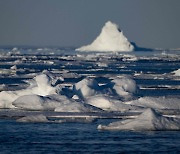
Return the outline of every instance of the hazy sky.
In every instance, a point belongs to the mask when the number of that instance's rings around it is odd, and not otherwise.
[[[102,27],[106,21],[110,20],[118,24],[123,31],[125,35],[129,40],[137,43],[138,45],[146,47],[172,48],[176,48],[180,47],[180,0],[0,0],[0,45],[22,45],[45,46],[73,46],[78,47],[92,42],[100,32]]]

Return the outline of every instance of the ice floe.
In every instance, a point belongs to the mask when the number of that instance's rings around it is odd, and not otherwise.
[[[51,95],[47,96],[31,95],[26,95],[18,98],[12,103],[16,108],[26,110],[35,110],[42,111],[40,110],[48,111],[65,112],[94,112],[98,110],[98,109],[89,105],[87,105],[81,102],[77,102],[66,97],[67,96],[61,95]]]
[[[137,89],[136,82],[132,79],[131,78],[126,76],[124,76],[116,78],[110,82],[114,83],[113,89],[114,89],[119,96],[125,96],[130,95],[135,93]]]
[[[99,86],[96,80],[94,79],[88,78],[86,78],[82,80],[75,84],[73,88],[74,92],[82,98],[84,98],[95,95],[95,93],[96,95],[99,89]]]
[[[180,76],[180,69],[177,70],[172,72],[175,76]]]
[[[142,108],[137,106],[126,104],[120,100],[114,98],[109,96],[103,95],[98,95],[94,96],[87,98],[85,102],[86,102],[86,103],[99,108],[106,111],[117,111],[124,112],[132,110],[135,111],[141,111]]]
[[[98,108],[94,107],[90,105],[79,102],[76,102],[72,101],[72,102],[67,104],[63,104],[56,108],[55,111],[56,112],[95,112],[102,111]]]
[[[124,35],[123,33],[116,24],[111,22],[112,21],[107,21],[109,22],[106,22],[99,36],[89,45],[80,47],[81,48],[75,49],[78,51],[133,51],[134,49],[133,45],[132,45]]]
[[[139,110],[141,107],[130,104],[125,104],[120,98],[130,98],[136,91],[137,87],[135,81],[129,77],[125,76],[117,77],[112,80],[108,84],[100,86],[97,81],[93,78],[88,78],[90,77],[85,78],[71,86],[69,88],[56,83],[59,78],[57,78],[51,73],[47,71],[43,71],[42,74],[37,75],[33,80],[28,80],[29,86],[25,89],[18,90],[14,91],[4,91],[0,92],[0,108],[16,108],[26,110],[41,110],[61,112],[95,112],[100,110],[100,109],[108,111],[120,111]]]
[[[21,96],[28,95],[37,95],[44,96],[54,94],[58,94],[61,89],[62,88],[57,85],[58,86],[53,86],[51,82],[52,80],[45,74],[39,74],[41,75],[37,75],[34,79],[30,81],[30,86],[28,88],[20,90],[12,91],[4,91],[0,92],[0,108],[13,108],[12,102],[14,101]]]
[[[140,97],[139,99],[130,101],[125,103],[128,104],[129,104],[133,105],[147,108],[162,109],[180,109],[180,99],[178,98],[173,98],[162,96],[164,97]]]
[[[143,131],[153,131],[176,130],[180,130],[180,119],[176,118],[165,117],[158,113],[154,110],[149,108],[150,109],[146,109],[142,114],[140,114],[137,118],[133,119],[122,120],[117,122],[113,122],[106,126],[100,125],[99,124],[98,129],[103,130],[126,130]]]
[[[49,122],[49,121],[46,116],[45,116],[41,114],[39,115],[35,115],[27,116],[17,119],[17,122],[30,122],[34,123],[45,122]]]

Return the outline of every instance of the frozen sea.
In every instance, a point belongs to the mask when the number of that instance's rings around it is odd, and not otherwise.
[[[174,72],[180,69],[180,51],[154,51],[128,52],[124,53],[120,52],[112,53],[114,52],[78,52],[71,48],[12,48],[9,47],[0,49],[0,92],[5,91],[15,91],[25,89],[29,86],[28,82],[40,73],[45,70],[64,80],[58,80],[57,84],[63,86],[63,91],[68,97],[72,97],[69,90],[76,83],[87,77],[95,78],[99,85],[105,85],[118,76],[130,76],[136,83],[138,87],[137,93],[129,100],[122,99],[122,101],[132,101],[141,97],[164,98],[176,103],[180,98],[180,76]],[[137,152],[162,153],[180,153],[180,135],[179,131],[131,131],[129,130],[113,131],[97,130],[98,124],[106,125],[119,119],[132,119],[139,114],[139,111],[114,112],[82,113],[70,113],[47,111],[33,111],[13,108],[0,108],[0,153],[88,153],[114,153],[129,152],[133,153]],[[49,121],[47,122],[18,122],[18,119],[28,115],[35,115],[39,113],[45,115]],[[157,110],[166,116],[180,118],[180,110],[170,105],[171,107],[162,108],[158,106]],[[89,117],[94,120],[82,120],[82,117]],[[56,121],[65,119],[62,123]]]

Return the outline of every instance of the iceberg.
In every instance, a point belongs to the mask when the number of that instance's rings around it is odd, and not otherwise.
[[[114,52],[123,51],[133,51],[134,49],[134,47],[128,40],[124,35],[123,33],[116,24],[111,22],[112,21],[107,21],[109,22],[106,22],[99,36],[89,45],[83,46],[81,47],[76,49],[76,51],[104,51],[102,52],[111,51],[116,51]]]
[[[173,130],[180,130],[180,120],[179,118],[165,117],[158,113],[154,110],[150,108],[148,108],[141,114],[136,118],[134,119],[129,119],[116,122],[113,122],[108,125],[109,126],[98,125],[98,129],[103,130],[127,130],[144,131],[148,131]]]

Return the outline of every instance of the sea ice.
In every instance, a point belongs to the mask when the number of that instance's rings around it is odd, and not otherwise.
[[[38,122],[36,123],[43,122],[49,122],[49,121],[46,116],[45,116],[41,114],[39,115],[35,115],[27,116],[17,119],[17,122],[31,122],[35,123]]]
[[[14,65],[9,69],[13,70],[17,70],[17,66],[15,65]]]
[[[116,24],[111,22],[112,21],[107,21],[109,22],[106,22],[99,36],[89,45],[83,46],[75,50],[78,51],[132,51],[134,50],[134,46],[130,43],[124,35],[123,33]]]
[[[59,93],[59,92],[61,89],[62,88],[57,85],[58,86],[53,86],[51,83],[51,78],[49,77],[45,74],[39,74],[41,75],[37,75],[30,83],[30,86],[26,89],[19,90],[13,91],[4,91],[0,92],[0,108],[14,108],[14,106],[12,104],[13,100],[14,101],[21,96],[28,95],[38,95],[43,96],[55,94]]]
[[[73,86],[73,89],[75,96],[79,96],[78,99],[83,99],[85,103],[86,103],[101,109],[103,110],[114,111],[120,111],[137,110],[141,108],[130,104],[131,105],[124,104],[121,100],[121,98],[126,99],[132,98],[133,95],[136,91],[137,87],[135,81],[129,77],[125,76],[121,76],[114,79],[109,83],[108,83],[105,85],[99,86],[99,85],[95,79],[87,78],[84,79],[80,81]]]
[[[42,96],[34,95],[23,95],[25,96],[21,96],[17,98],[13,103],[12,101],[12,105],[13,105],[18,108],[22,109],[31,110],[42,110],[44,109],[43,106],[45,102],[45,101]]]
[[[180,99],[178,98],[173,98],[167,97],[163,96],[165,97],[140,97],[139,99],[130,101],[128,102],[126,102],[126,104],[130,104],[133,105],[147,108],[162,109],[180,109]]]
[[[106,111],[119,111],[123,112],[132,110],[137,111],[138,109],[138,111],[142,109],[141,107],[133,106],[134,105],[125,104],[121,101],[117,99],[111,98],[110,96],[100,95],[95,95],[97,96],[92,96],[86,99],[86,103],[99,108]]]
[[[35,79],[37,86],[37,87],[32,88],[32,92],[39,95],[44,96],[51,94],[55,94],[57,93],[56,89],[57,90],[56,88],[52,86],[52,83],[50,77],[45,74],[41,74],[37,76],[36,75]]]
[[[82,80],[75,84],[73,87],[74,92],[82,98],[84,98],[95,95],[99,89],[99,86],[96,80],[94,79],[86,78]]]
[[[79,102],[75,102],[71,101],[73,102],[66,104],[61,104],[59,107],[55,108],[55,112],[96,112],[101,110],[97,108],[90,105]]]
[[[180,69],[177,70],[172,72],[175,76],[180,76]]]
[[[118,95],[123,97],[124,95],[124,97],[132,94],[136,92],[137,89],[136,82],[132,79],[131,78],[126,76],[122,76],[122,77],[115,78],[115,79],[111,81],[114,85],[113,88],[116,92]]]
[[[113,122],[106,126],[100,125],[99,124],[98,129],[105,130],[128,130],[145,131],[149,131],[172,130],[180,130],[180,119],[176,118],[165,117],[158,113],[154,110],[149,108],[150,109],[147,109],[140,115],[136,118],[134,119],[129,119],[116,122]]]
[[[55,95],[42,96],[36,95],[29,95],[21,96],[15,100],[12,104],[13,105],[17,108],[25,110],[36,110],[40,111],[42,110],[46,111],[65,112],[92,112],[99,111],[99,109],[88,104],[85,104],[81,102],[76,102],[75,100],[67,98],[66,96],[57,94]]]

